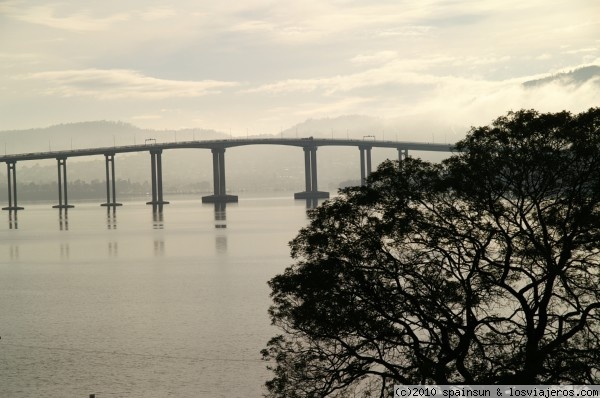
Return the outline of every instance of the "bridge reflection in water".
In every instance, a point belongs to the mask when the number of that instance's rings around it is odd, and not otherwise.
[[[116,155],[121,153],[148,152],[151,158],[151,172],[152,200],[146,203],[152,205],[154,212],[162,212],[162,207],[170,202],[163,199],[162,157],[163,150],[172,150],[186,148],[210,149],[213,156],[213,194],[201,198],[203,203],[225,204],[238,201],[238,196],[226,193],[225,154],[226,149],[240,146],[263,145],[295,146],[303,149],[305,169],[305,189],[294,194],[295,199],[305,199],[308,207],[313,207],[318,199],[329,198],[329,192],[319,191],[318,186],[317,159],[317,148],[325,146],[353,146],[359,148],[361,185],[365,183],[371,172],[371,148],[395,148],[398,152],[398,159],[401,161],[407,157],[409,150],[423,151],[452,152],[454,145],[411,142],[385,141],[373,141],[342,139],[319,139],[311,137],[298,139],[237,139],[156,143],[152,141],[142,145],[123,146],[18,154],[0,156],[0,162],[7,163],[7,180],[8,206],[2,209],[15,213],[15,229],[16,227],[16,211],[24,208],[18,206],[16,163],[22,161],[48,159],[56,159],[58,170],[58,204],[53,207],[63,210],[74,207],[68,203],[67,180],[67,158],[100,155],[105,156],[106,180],[106,202],[100,205],[107,207],[109,216],[111,208],[115,217],[114,208],[123,205],[117,201],[116,182]],[[215,221],[217,221],[217,212],[219,207],[215,205]],[[116,229],[116,222],[111,225]]]

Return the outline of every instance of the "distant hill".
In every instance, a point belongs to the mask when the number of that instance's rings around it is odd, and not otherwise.
[[[173,130],[158,130],[142,129],[127,123],[108,121],[93,121],[87,122],[55,125],[50,127],[24,130],[0,131],[0,146],[0,153],[5,153],[11,154],[52,150],[60,150],[96,147],[106,147],[116,145],[128,145],[136,143],[142,143],[148,138],[156,138],[157,142],[174,141],[178,139],[184,140],[199,139],[214,139],[223,138],[225,134],[210,130],[201,129]]]
[[[522,86],[529,88],[533,88],[556,82],[567,85],[580,85],[594,79],[600,87],[600,66],[593,65],[576,69],[568,72],[560,73],[539,79],[524,82]]]
[[[344,115],[339,117],[331,118],[309,119],[287,129],[282,132],[282,137],[304,137],[311,136],[325,138],[342,138],[361,139],[366,135],[372,135],[376,133],[380,133],[385,130],[385,123],[381,119],[363,115]]]

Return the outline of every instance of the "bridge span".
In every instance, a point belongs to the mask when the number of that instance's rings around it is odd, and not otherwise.
[[[185,148],[210,149],[213,156],[213,195],[201,197],[204,203],[217,203],[238,202],[238,196],[227,194],[225,172],[225,149],[234,147],[254,145],[279,145],[300,147],[304,150],[305,173],[305,190],[294,194],[295,199],[320,199],[329,197],[329,192],[318,191],[317,156],[317,148],[324,146],[351,146],[359,148],[361,181],[364,185],[365,180],[371,172],[371,148],[395,148],[398,152],[398,160],[407,158],[409,150],[416,151],[452,152],[454,146],[450,144],[443,144],[412,142],[344,139],[309,138],[237,138],[218,140],[201,140],[158,143],[149,139],[144,144],[29,153],[15,154],[0,156],[0,162],[6,162],[7,168],[8,206],[1,209],[6,210],[23,210],[17,203],[17,189],[16,162],[23,161],[49,159],[56,159],[58,172],[58,204],[52,207],[63,209],[74,207],[68,203],[67,178],[67,158],[100,155],[105,156],[106,176],[106,202],[100,206],[114,207],[122,205],[116,200],[115,157],[118,153],[149,152],[151,159],[151,173],[152,201],[146,203],[156,207],[167,203],[163,198],[161,154],[165,150],[172,150]]]

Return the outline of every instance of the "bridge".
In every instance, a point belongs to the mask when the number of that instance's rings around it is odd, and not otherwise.
[[[402,160],[408,157],[408,151],[422,151],[453,152],[453,145],[429,143],[346,139],[328,139],[308,137],[309,138],[246,138],[215,140],[201,140],[159,143],[148,138],[144,144],[69,150],[16,154],[0,156],[0,162],[6,162],[7,168],[8,206],[1,209],[11,211],[22,210],[23,207],[18,206],[16,167],[16,162],[23,161],[49,159],[57,159],[58,193],[58,204],[52,207],[61,209],[72,208],[68,201],[67,178],[67,158],[104,155],[106,170],[106,202],[100,206],[114,207],[123,205],[116,200],[115,158],[118,153],[148,152],[150,155],[152,199],[148,204],[155,207],[169,204],[163,198],[161,154],[165,150],[172,150],[185,148],[210,149],[213,156],[213,194],[201,198],[203,203],[219,203],[238,202],[238,196],[227,194],[226,189],[225,164],[225,149],[234,147],[254,145],[279,145],[300,147],[304,150],[305,173],[305,190],[294,194],[295,199],[321,199],[329,197],[329,192],[318,191],[317,156],[317,148],[325,146],[351,146],[359,148],[360,160],[360,171],[362,185],[371,172],[371,148],[394,148],[398,150],[398,159]]]

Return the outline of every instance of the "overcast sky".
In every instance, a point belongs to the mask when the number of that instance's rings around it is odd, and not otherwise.
[[[397,120],[437,120],[450,125],[475,125],[488,122],[512,109],[524,107],[550,111],[568,109],[577,112],[600,104],[598,85],[570,86],[553,85],[525,91],[519,83],[586,65],[600,65],[600,1],[596,0],[405,0],[312,0],[290,1],[249,0],[221,1],[181,0],[174,2],[148,0],[58,1],[0,0],[0,130],[45,127],[53,124],[98,120],[116,120],[154,129],[196,127],[216,129],[238,135],[278,132],[306,119],[358,114]]]

